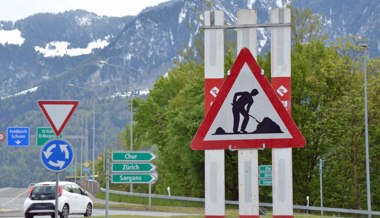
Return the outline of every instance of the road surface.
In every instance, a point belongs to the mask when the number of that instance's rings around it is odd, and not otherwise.
[[[23,203],[27,195],[28,190],[24,188],[12,188],[9,187],[5,188],[0,188],[0,217],[17,218],[23,218]],[[119,209],[115,210],[111,209],[110,208],[109,215],[140,215],[149,216],[164,217],[179,216],[187,215],[189,214],[179,213],[162,212],[152,211],[147,211],[125,210]],[[104,209],[94,209],[93,216],[101,216],[105,214]],[[70,218],[78,218],[84,216],[76,215],[71,215]],[[48,216],[34,216],[37,218],[50,217]]]

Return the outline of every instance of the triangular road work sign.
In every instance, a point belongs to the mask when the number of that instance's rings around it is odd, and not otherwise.
[[[231,69],[230,73],[220,90],[214,102],[200,126],[192,142],[192,149],[197,150],[220,149],[257,148],[271,148],[302,147],[307,143],[295,123],[280,101],[268,80],[266,79],[251,53],[247,48],[242,48]]]
[[[57,136],[59,136],[62,131],[70,118],[74,112],[79,103],[78,101],[38,101],[38,103],[41,109],[54,131]]]

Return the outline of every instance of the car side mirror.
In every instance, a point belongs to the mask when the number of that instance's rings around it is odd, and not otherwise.
[[[87,196],[88,196],[88,192],[85,190],[81,189],[81,194]]]

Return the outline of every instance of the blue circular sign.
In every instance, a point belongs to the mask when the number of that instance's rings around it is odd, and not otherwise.
[[[46,143],[43,147],[41,151],[41,160],[44,166],[49,170],[55,172],[59,172],[63,171],[70,166],[71,163],[73,159],[73,151],[71,146],[67,141],[56,139],[57,140],[52,140]]]

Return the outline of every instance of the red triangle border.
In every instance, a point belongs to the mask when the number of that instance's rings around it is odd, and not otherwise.
[[[231,69],[230,74],[226,79],[221,88],[213,104],[205,117],[192,141],[191,146],[193,150],[229,149],[260,148],[285,148],[304,147],[306,141],[296,124],[279,99],[270,83],[265,76],[261,74],[261,70],[248,48],[243,48],[238,55]],[[275,109],[287,128],[292,138],[269,138],[265,139],[227,140],[215,140],[205,141],[204,139],[208,131],[215,119],[237,78],[244,65],[246,63],[259,84],[264,91]]]
[[[63,130],[65,126],[71,117],[77,107],[79,103],[79,101],[59,101],[49,100],[47,101],[38,101],[38,104],[49,123],[57,136],[59,136]],[[57,128],[51,118],[49,114],[46,110],[44,105],[46,104],[53,105],[73,105],[72,109],[71,110],[64,120],[60,128]]]

